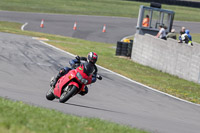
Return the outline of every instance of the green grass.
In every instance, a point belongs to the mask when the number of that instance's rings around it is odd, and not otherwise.
[[[200,33],[196,34],[191,34],[192,38],[193,41],[199,43],[200,45]]]
[[[8,100],[0,98],[0,132],[3,133],[146,133],[148,132],[121,125],[105,121],[95,118],[88,118],[80,117],[69,115],[67,115],[57,111],[28,105],[23,103],[24,102],[15,102]]]
[[[0,31],[26,35],[33,36],[41,37],[45,37],[49,39],[50,40],[48,43],[67,51],[76,55],[85,56],[86,56],[89,51],[94,51],[98,53],[99,57],[97,64],[123,75],[149,86],[178,97],[195,103],[200,103],[200,85],[193,82],[188,81],[159,71],[136,63],[128,59],[120,58],[116,56],[115,55],[115,50],[114,46],[117,46],[114,44],[108,44],[89,41],[78,39],[73,38],[47,34],[27,31],[22,31],[18,29],[14,28],[7,28],[4,24],[6,23],[1,21],[0,26]],[[200,34],[192,34],[193,36],[193,40],[200,43],[200,37],[199,39]],[[14,23],[12,23],[12,27],[20,27],[20,24]]]
[[[49,43],[74,54],[77,54],[84,57],[89,51],[96,51],[99,55],[98,64],[119,73],[137,81],[160,90],[195,103],[200,103],[200,85],[170,75],[142,65],[135,63],[130,60],[116,57],[115,54],[114,44],[109,44],[99,43],[66,37],[19,30],[22,24],[6,22],[0,22],[0,31],[4,32],[41,37],[45,37],[51,40],[47,43]],[[129,127],[103,121],[99,119],[92,119],[67,115],[57,111],[27,105],[21,102],[13,102],[0,98],[0,132],[5,133],[47,133],[61,133],[59,132],[74,133],[80,132],[87,133],[113,133],[117,132],[124,133],[145,133],[144,131],[140,131]],[[44,0],[40,1],[34,0],[0,0],[0,10],[31,12],[56,13],[67,14],[99,15],[102,16],[113,16],[137,18],[140,5],[149,5],[148,3],[134,2],[119,0],[52,0]],[[163,8],[175,11],[175,20],[186,21],[195,21],[200,22],[200,14],[199,16],[200,9],[194,8],[189,8],[177,6],[162,5]],[[200,34],[192,34],[193,40],[200,43]]]
[[[18,11],[29,12],[57,13],[66,14],[75,14],[92,15],[109,16],[113,16],[128,17],[137,18],[140,5],[144,5],[148,6],[151,4],[147,3],[137,2],[132,1],[120,0],[55,0],[24,0],[1,0],[0,3],[0,10]],[[200,18],[199,11],[200,13],[200,8],[193,8],[180,6],[162,5],[162,9],[167,9],[175,11],[175,20],[186,21],[195,21],[200,22]]]

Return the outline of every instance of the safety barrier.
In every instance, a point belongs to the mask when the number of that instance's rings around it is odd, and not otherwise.
[[[132,60],[141,64],[160,70],[160,71],[172,74],[184,79],[196,82],[196,83],[200,83],[200,52],[199,54],[200,48],[200,44],[193,42],[194,46],[189,46],[188,44],[184,43],[178,43],[177,40],[170,39],[166,40],[168,41],[157,38],[154,36],[147,34],[143,35],[135,34],[134,40],[134,44],[132,50],[132,57],[131,55]]]
[[[122,56],[131,57],[132,48],[133,42],[133,40],[128,41],[130,42],[123,42],[119,41],[117,42],[116,53],[117,56]]]

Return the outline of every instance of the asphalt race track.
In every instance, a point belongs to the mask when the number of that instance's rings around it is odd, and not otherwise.
[[[23,101],[30,104],[58,110],[70,114],[91,117],[97,117],[103,119],[144,129],[157,133],[199,133],[200,129],[200,106],[191,104],[181,101],[151,90],[147,88],[127,80],[111,72],[99,68],[99,74],[103,76],[103,80],[89,86],[89,93],[84,97],[77,95],[64,104],[59,103],[58,100],[50,101],[46,100],[45,94],[49,88],[49,81],[51,77],[57,74],[58,69],[68,64],[68,61],[73,57],[65,53],[44,44],[36,40],[34,40],[30,37],[5,33],[0,33],[0,82],[1,80],[0,89],[0,96],[11,99]]]
[[[29,104],[58,110],[63,112],[80,116],[95,117],[144,129],[157,133],[199,133],[200,129],[200,106],[188,103],[157,92],[133,82],[132,82],[104,69],[99,68],[99,74],[103,76],[103,80],[89,86],[89,93],[84,97],[77,95],[64,104],[59,103],[58,100],[50,101],[46,100],[45,94],[49,88],[49,81],[51,77],[57,74],[59,68],[68,65],[68,61],[73,57],[70,55],[57,49],[51,47],[29,37],[5,33],[0,33],[0,96],[15,100],[23,101]],[[84,16],[59,15],[28,13],[23,13],[0,11],[0,21],[8,21],[24,23],[28,21],[28,25],[24,29],[29,30],[75,37],[95,41],[114,43],[124,37],[135,33],[134,28],[136,25],[136,19],[127,18]],[[198,33],[199,23],[185,22],[181,22],[181,24],[191,26],[191,32]],[[79,18],[82,23],[83,21],[83,26],[79,25],[79,29],[76,31],[72,31],[74,20],[79,24]],[[107,25],[107,31],[105,34],[101,32],[104,22],[109,22]],[[45,19],[45,26],[43,29],[39,27],[41,19]],[[180,29],[180,22],[175,22],[178,26]],[[89,25],[94,28],[85,28]],[[93,21],[89,24],[88,20]],[[100,27],[95,30],[97,25]],[[119,25],[123,26],[125,27],[119,27]]]
[[[13,12],[7,11],[0,11],[0,21],[5,21],[18,22],[23,24],[27,22],[28,24],[29,25],[25,26],[24,30],[27,30],[47,33],[60,35],[73,37],[75,38],[79,38],[87,40],[95,41],[99,42],[112,43],[116,44],[116,42],[127,36],[135,34],[136,30],[137,20],[136,18],[131,18],[111,17],[95,16],[73,15],[55,14],[33,13]],[[178,33],[183,25],[184,26],[191,31],[189,32],[191,33],[199,33],[200,25],[200,23],[192,22],[183,22],[175,21],[174,24],[173,29],[174,27]],[[44,28],[40,28],[40,24],[42,19],[44,19]],[[73,30],[73,26],[76,21],[77,23],[77,30],[75,31]],[[106,32],[102,34],[102,30],[105,23],[106,25]]]

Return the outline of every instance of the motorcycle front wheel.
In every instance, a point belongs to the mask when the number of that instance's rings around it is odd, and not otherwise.
[[[79,89],[75,86],[67,86],[64,90],[60,97],[59,102],[63,103],[70,99],[78,90]]]
[[[53,88],[51,88],[51,90],[50,88],[46,94],[46,98],[49,100],[54,100],[55,98],[54,94],[53,93]]]

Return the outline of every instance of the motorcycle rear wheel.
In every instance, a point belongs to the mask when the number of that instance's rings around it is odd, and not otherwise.
[[[66,91],[64,88],[64,91],[61,95],[59,101],[59,102],[64,103],[72,97],[78,90],[79,89],[75,86],[69,86],[69,87]],[[67,87],[68,87],[68,86],[67,85]]]
[[[55,97],[53,93],[53,88],[51,88],[51,90],[50,88],[46,94],[46,97],[47,99],[52,101],[53,99],[54,101]]]

